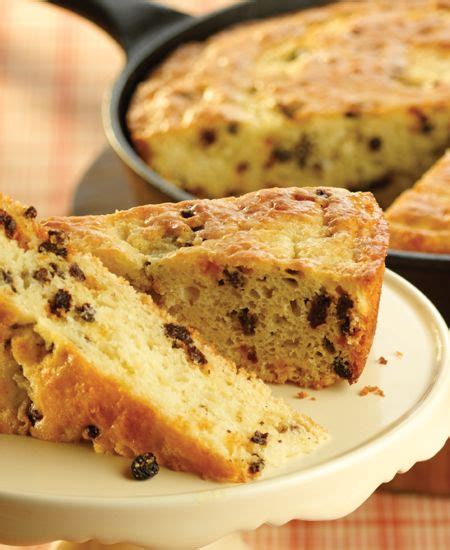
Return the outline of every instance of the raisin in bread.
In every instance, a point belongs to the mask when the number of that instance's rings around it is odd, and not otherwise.
[[[395,249],[433,253],[450,254],[450,152],[447,152],[412,188],[401,194],[386,212],[386,216],[390,226],[390,246]]]
[[[0,198],[0,270],[4,277],[0,281],[0,333],[3,339],[3,353],[13,360],[1,363],[2,378],[11,373],[12,381],[18,383],[18,394],[12,387],[2,408],[18,412],[18,425],[13,422],[2,431],[22,431],[23,389],[27,392],[26,416],[31,436],[52,441],[77,441],[83,438],[92,439],[95,450],[131,456],[148,451],[155,453],[160,463],[174,469],[192,472],[214,480],[245,481],[257,476],[265,465],[277,465],[288,457],[312,450],[325,438],[325,431],[308,418],[290,408],[284,401],[273,398],[268,387],[245,372],[238,373],[235,366],[201,343],[191,330],[175,322],[155,305],[150,297],[135,291],[127,282],[111,273],[95,258],[72,247],[62,232],[46,230],[29,217],[31,211],[5,198]]]
[[[217,198],[249,192],[263,187],[303,185],[322,185],[346,187],[352,190],[372,189],[385,205],[405,186],[410,186],[444,151],[449,143],[450,105],[450,58],[447,47],[450,39],[450,3],[436,0],[374,0],[369,2],[342,2],[260,21],[242,24],[214,35],[206,41],[182,45],[138,86],[130,104],[127,121],[134,146],[150,167],[182,188],[200,197]]]
[[[179,322],[193,326],[224,355],[269,382],[292,381],[304,386],[323,387],[343,378],[355,382],[364,367],[374,334],[388,238],[386,224],[380,209],[370,193],[353,193],[339,188],[277,188],[264,190],[236,198],[191,201],[177,204],[148,205],[110,215],[47,220],[49,227],[70,233],[77,247],[97,255],[110,270],[128,279],[134,287],[150,295]]]

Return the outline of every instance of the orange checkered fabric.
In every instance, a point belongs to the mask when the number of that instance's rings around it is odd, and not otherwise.
[[[112,40],[89,23],[75,16],[44,3],[27,0],[0,0],[0,146],[0,191],[37,207],[41,215],[67,213],[75,185],[82,174],[106,143],[101,123],[100,110],[103,94],[112,83],[124,60],[122,52]],[[362,507],[344,519],[331,522],[292,522],[280,528],[265,526],[243,536],[251,549],[262,550],[282,549],[409,550],[448,550],[450,546],[450,500],[420,496],[401,496],[378,493],[370,498]],[[170,3],[181,9],[196,13],[226,5],[227,0],[175,0]]]

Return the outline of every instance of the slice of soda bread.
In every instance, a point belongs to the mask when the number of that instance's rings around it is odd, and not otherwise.
[[[404,192],[398,197],[386,212],[386,217],[390,226],[390,247],[395,249],[442,254],[450,254],[450,150],[410,189]]]
[[[65,442],[91,439],[96,450],[130,456],[150,451],[156,455],[160,464],[215,480],[246,481],[258,475],[265,465],[277,465],[290,456],[313,450],[325,437],[325,432],[310,419],[294,411],[283,401],[272,397],[268,387],[243,371],[238,373],[235,366],[201,343],[193,331],[175,322],[155,305],[149,296],[137,292],[124,280],[108,271],[98,259],[76,250],[61,231],[45,229],[34,221],[35,211],[0,196],[0,332],[4,355],[10,360],[1,362],[2,376],[12,379],[8,392],[2,391],[2,409],[10,419],[0,424],[4,432],[22,432],[22,417],[28,419],[29,434],[40,439]],[[26,394],[27,408],[23,415],[23,390]],[[18,419],[11,418],[17,409]]]
[[[111,271],[128,279],[135,288],[149,294],[179,322],[194,327],[224,355],[268,382],[292,381],[304,386],[323,387],[343,378],[355,382],[364,367],[374,334],[388,239],[387,227],[381,210],[370,193],[353,193],[339,188],[279,188],[259,191],[237,198],[192,201],[175,204],[148,205],[106,216],[52,219],[47,222],[50,228],[68,232],[77,246],[98,256]]]

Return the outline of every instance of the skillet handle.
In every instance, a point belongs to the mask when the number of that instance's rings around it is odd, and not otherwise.
[[[78,14],[91,21],[104,30],[119,43],[129,57],[144,37],[153,32],[160,32],[177,23],[192,18],[189,15],[145,0],[46,0],[47,2],[67,9]]]

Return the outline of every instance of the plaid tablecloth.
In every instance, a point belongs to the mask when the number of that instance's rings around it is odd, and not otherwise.
[[[67,213],[75,184],[106,142],[100,121],[100,107],[103,94],[113,81],[123,62],[122,52],[109,38],[89,23],[51,6],[29,0],[0,0],[0,190],[26,203],[34,204],[42,215]],[[346,518],[332,522],[292,522],[281,528],[264,527],[244,536],[247,543],[254,549],[319,549],[448,550],[450,546],[450,500],[417,496],[398,496],[376,493],[358,510]],[[173,0],[172,4],[182,9],[197,13],[226,4],[227,0]]]

